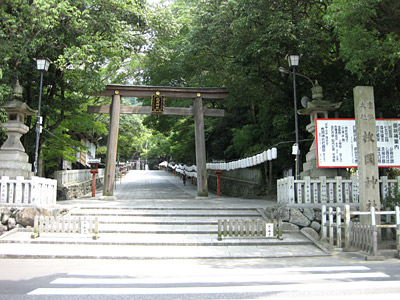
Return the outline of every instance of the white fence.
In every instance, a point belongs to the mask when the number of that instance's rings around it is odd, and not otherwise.
[[[80,170],[69,170],[55,171],[54,174],[55,179],[57,180],[58,186],[65,186],[70,184],[88,181],[92,180],[92,174],[91,174],[89,169],[84,169]],[[104,177],[104,169],[98,169],[98,173],[96,175],[97,178],[101,178]]]
[[[33,177],[29,180],[22,177],[15,177],[17,178],[12,180],[5,176],[0,177],[0,205],[7,206],[52,206],[56,204],[57,190],[57,181],[50,179],[38,177]]]
[[[348,249],[352,247],[365,251],[376,256],[378,251],[377,238],[377,231],[379,228],[389,230],[392,228],[396,229],[397,249],[400,255],[400,208],[398,205],[394,211],[376,211],[374,207],[370,207],[370,211],[365,212],[355,211],[351,211],[350,205],[345,205],[343,212],[340,207],[331,207],[327,208],[324,204],[321,209],[321,239],[325,239],[329,240],[330,244],[340,248],[343,248],[343,236],[344,238],[344,247]],[[358,223],[351,222],[351,216],[366,216],[369,222],[369,225],[362,225]],[[385,216],[385,220],[381,220],[381,216]]]
[[[301,180],[295,180],[294,177],[287,177],[277,181],[277,195],[278,203],[294,205],[311,204],[348,204],[357,206],[359,202],[358,180],[357,176],[350,179],[344,179],[339,176],[330,179],[325,177],[321,177],[317,179],[312,179],[308,176]],[[396,187],[400,188],[400,177],[391,180],[384,176],[379,180],[382,200],[389,195],[394,193]]]
[[[34,239],[39,237],[41,233],[71,233],[88,234],[92,234],[94,239],[98,239],[99,235],[98,224],[98,217],[93,218],[79,217],[73,217],[69,216],[65,217],[43,216],[35,216],[34,221],[34,231],[30,237]]]

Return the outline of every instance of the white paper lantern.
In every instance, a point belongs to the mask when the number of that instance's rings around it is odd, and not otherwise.
[[[270,150],[272,150],[272,159],[277,159],[277,149],[278,148],[274,147]]]

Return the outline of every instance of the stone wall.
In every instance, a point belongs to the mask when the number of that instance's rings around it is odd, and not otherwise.
[[[67,211],[64,209],[55,208],[51,209],[47,209],[35,207],[0,207],[0,235],[8,231],[12,230],[16,228],[29,228],[33,227],[34,223],[34,217],[39,215],[46,216],[53,216],[55,217],[61,214],[65,214]]]
[[[260,198],[266,194],[266,184],[262,184],[263,180],[262,172],[260,168],[247,168],[245,169],[238,169],[230,171],[224,171],[221,177],[221,194],[227,196],[246,198]],[[208,186],[210,190],[216,193],[217,191],[217,176],[213,170],[208,170]]]
[[[300,231],[305,232],[316,240],[320,240],[321,226],[321,217],[322,217],[320,208],[298,208],[286,207],[280,206],[282,207],[270,207],[266,208],[266,215],[272,219],[278,215],[280,215],[282,219],[283,231],[289,232],[293,232]]]
[[[66,185],[60,186],[57,187],[57,200],[66,200],[79,198],[91,193],[92,191],[92,180],[88,180],[90,181],[87,181],[72,183]],[[103,187],[104,183],[104,177],[98,178],[96,175],[96,189],[99,189]]]

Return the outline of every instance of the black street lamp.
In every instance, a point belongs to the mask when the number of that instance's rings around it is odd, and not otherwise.
[[[293,146],[292,150],[292,154],[296,156],[295,163],[295,179],[300,179],[299,171],[300,169],[299,152],[300,154],[299,143],[298,123],[297,102],[296,81],[296,69],[299,65],[300,57],[300,55],[296,54],[288,54],[286,57],[287,60],[289,65],[289,68],[292,68],[293,77],[294,99],[294,103],[295,125],[295,143]]]
[[[36,58],[37,66],[37,70],[40,71],[40,87],[39,94],[38,111],[37,115],[36,132],[35,156],[34,165],[34,176],[37,176],[38,172],[38,157],[39,143],[41,128],[42,118],[40,114],[41,114],[41,99],[42,89],[43,77],[43,73],[48,71],[49,66],[51,62],[48,58],[38,58],[37,60]]]

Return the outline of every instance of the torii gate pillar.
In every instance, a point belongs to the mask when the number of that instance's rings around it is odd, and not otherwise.
[[[119,126],[120,112],[121,102],[121,98],[119,94],[112,96],[112,102],[110,110],[110,120],[109,137],[107,143],[107,149],[108,149],[106,158],[105,177],[104,181],[103,196],[99,198],[102,200],[116,200],[116,196],[113,196],[113,191],[115,180],[115,170],[117,151],[118,138]]]
[[[195,134],[196,162],[197,170],[197,187],[198,197],[208,197],[207,171],[206,166],[206,151],[205,140],[204,125],[203,102],[201,96],[201,94],[197,94],[198,98],[194,99],[194,112]]]

